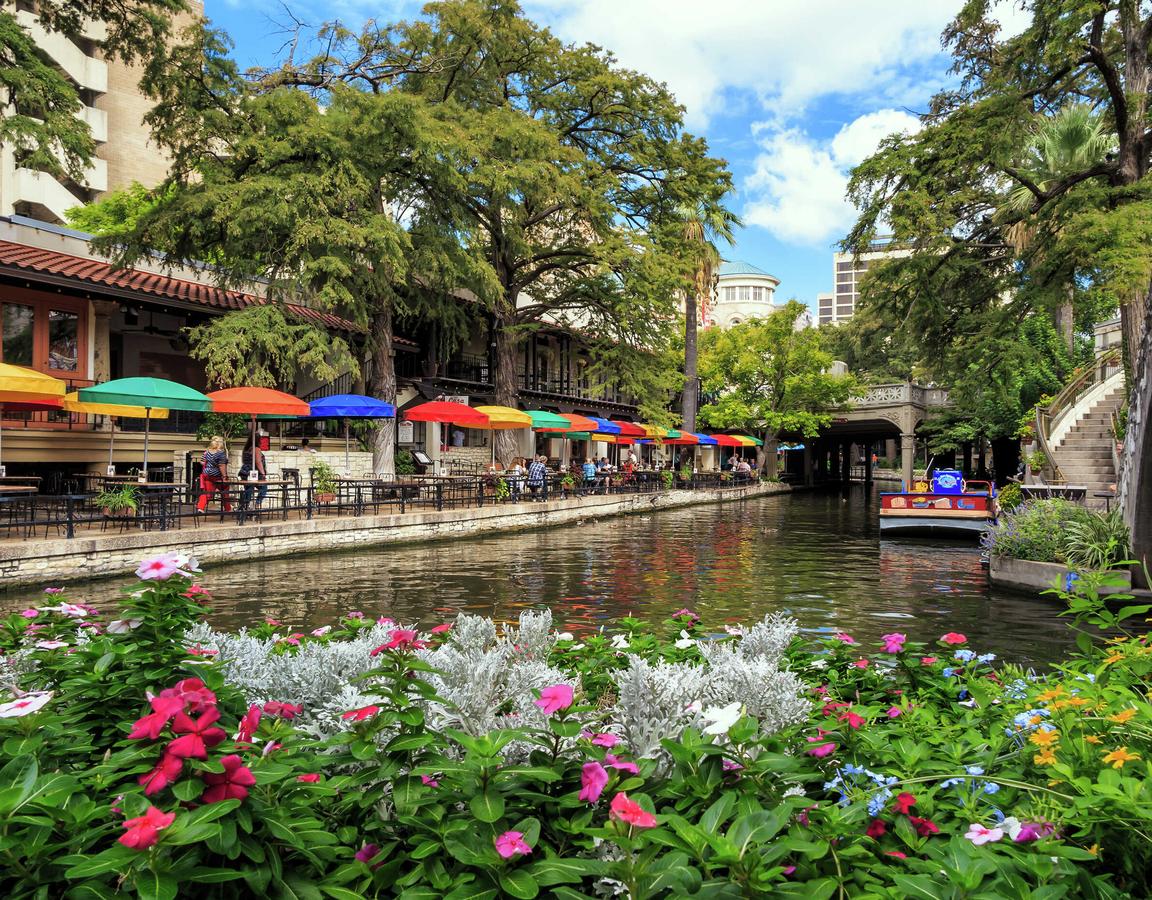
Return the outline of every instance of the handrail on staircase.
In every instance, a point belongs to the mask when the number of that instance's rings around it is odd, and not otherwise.
[[[1038,404],[1035,408],[1035,431],[1040,450],[1050,462],[1057,481],[1064,481],[1049,440],[1052,434],[1052,423],[1066,410],[1075,406],[1087,392],[1121,370],[1123,366],[1120,348],[1114,347],[1097,353],[1092,366],[1086,368],[1075,378],[1046,406]]]

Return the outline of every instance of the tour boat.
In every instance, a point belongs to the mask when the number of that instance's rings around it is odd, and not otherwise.
[[[960,471],[948,469],[933,471],[931,482],[915,481],[910,488],[898,493],[881,493],[880,530],[882,535],[893,536],[950,537],[979,537],[996,519],[996,493],[992,483],[981,481],[965,481]]]

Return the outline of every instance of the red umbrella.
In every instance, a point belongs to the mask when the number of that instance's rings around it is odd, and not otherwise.
[[[416,422],[449,423],[467,427],[483,428],[488,426],[490,420],[488,416],[465,404],[448,401],[432,401],[412,407],[404,412],[404,420]]]
[[[645,438],[649,436],[646,429],[634,423],[620,420],[610,420],[620,428],[620,436],[628,438]]]
[[[733,436],[725,434],[715,434],[711,436],[715,439],[717,445],[727,447],[742,447],[746,445],[743,442]]]

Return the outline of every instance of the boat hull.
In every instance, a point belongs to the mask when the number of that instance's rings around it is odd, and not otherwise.
[[[983,533],[994,522],[986,518],[948,518],[940,516],[881,516],[880,521],[880,532],[882,536],[897,537],[901,536],[912,537],[951,538],[978,540]]]

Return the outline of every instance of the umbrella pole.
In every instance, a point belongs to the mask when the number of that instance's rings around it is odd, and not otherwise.
[[[345,439],[345,474],[349,477],[351,477],[350,467],[349,444],[349,421],[346,417],[344,421]]]
[[[143,472],[144,479],[147,480],[147,474],[150,428],[150,417],[151,407],[145,407],[145,440],[144,449]]]
[[[115,416],[109,416],[111,428],[110,435],[108,468],[110,471],[113,464],[114,439],[115,433]]]

